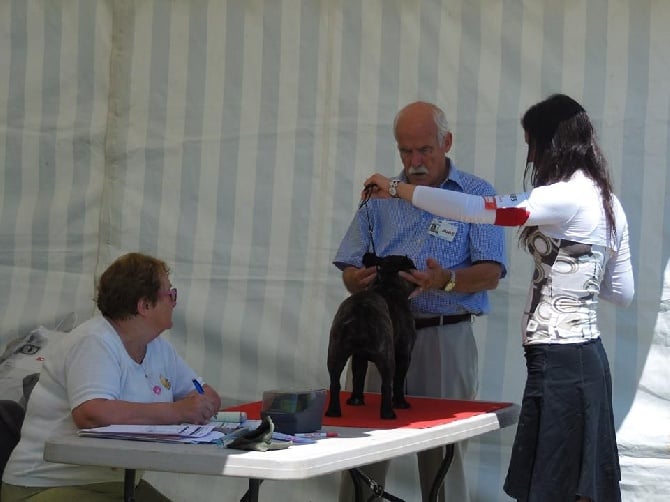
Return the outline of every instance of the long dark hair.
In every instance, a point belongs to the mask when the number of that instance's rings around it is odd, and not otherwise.
[[[527,136],[528,142],[528,160],[533,162],[532,169],[528,163],[524,175],[524,187],[528,178],[533,187],[548,185],[556,182],[568,180],[575,172],[580,170],[597,184],[601,192],[603,208],[606,216],[607,226],[610,236],[614,237],[616,232],[614,213],[612,203],[612,187],[605,158],[598,144],[594,128],[584,108],[576,101],[564,94],[555,94],[529,108],[522,117],[521,124]],[[526,243],[529,236],[537,227],[527,227],[521,232],[520,243]]]

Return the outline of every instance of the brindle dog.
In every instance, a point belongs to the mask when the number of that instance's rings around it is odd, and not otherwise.
[[[378,257],[371,253],[366,253],[362,261],[366,267],[377,266],[376,277],[369,288],[353,294],[342,302],[336,313],[331,327],[327,363],[330,379],[330,400],[326,415],[333,417],[341,416],[339,393],[341,388],[340,377],[348,359],[352,355],[353,391],[346,404],[358,406],[364,405],[364,385],[368,361],[375,363],[381,377],[381,401],[380,418],[385,419],[397,418],[393,408],[410,408],[404,394],[404,385],[416,336],[414,321],[408,297],[416,286],[398,275],[398,271],[416,268],[412,260],[405,256],[393,255]]]

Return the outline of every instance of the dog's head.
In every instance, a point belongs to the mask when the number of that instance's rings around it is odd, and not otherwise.
[[[414,262],[408,257],[404,255],[391,255],[379,257],[372,253],[366,253],[363,257],[363,265],[366,267],[377,266],[377,274],[375,283],[383,286],[396,287],[400,287],[409,294],[416,286],[412,283],[401,278],[398,274],[399,271],[408,271],[416,268]]]
[[[369,252],[364,254],[362,261],[365,267],[377,266],[378,268],[382,268],[390,272],[408,271],[416,268],[414,262],[408,257],[404,255],[390,255],[381,257]]]

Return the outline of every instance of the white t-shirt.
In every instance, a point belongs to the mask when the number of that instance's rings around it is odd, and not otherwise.
[[[412,203],[422,209],[444,217],[461,221],[511,226],[537,226],[537,231],[531,236],[529,249],[535,260],[535,269],[524,314],[522,331],[524,344],[547,343],[581,343],[599,336],[596,311],[599,297],[625,307],[631,302],[634,294],[634,283],[629,249],[627,219],[619,200],[613,195],[613,207],[616,225],[616,236],[613,240],[608,231],[599,187],[579,170],[567,181],[539,187],[525,193],[482,197],[418,186],[414,192]]]
[[[77,429],[71,414],[72,410],[86,401],[98,398],[142,402],[171,402],[181,398],[193,390],[192,380],[197,376],[167,341],[159,337],[150,342],[142,365],[135,362],[128,354],[112,325],[103,316],[97,316],[83,323],[56,343],[47,347],[39,380],[30,397],[19,443],[12,453],[4,472],[3,481],[13,485],[43,487],[123,481],[123,471],[118,469],[46,462],[42,459],[45,441],[50,437],[77,433]]]

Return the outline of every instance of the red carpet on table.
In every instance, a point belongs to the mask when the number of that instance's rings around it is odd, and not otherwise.
[[[346,404],[346,399],[350,396],[349,392],[341,391],[341,399],[342,417],[329,417],[324,415],[322,424],[326,426],[334,426],[379,429],[389,429],[401,427],[418,428],[425,428],[443,424],[456,420],[495,411],[508,406],[512,403],[477,401],[465,401],[427,398],[408,396],[407,400],[412,404],[410,409],[395,409],[397,418],[393,420],[383,420],[379,418],[380,400],[380,393],[365,393],[365,406],[351,406]],[[258,401],[226,408],[226,411],[245,411],[249,420],[259,420],[262,401]],[[326,408],[330,399],[326,396]]]

